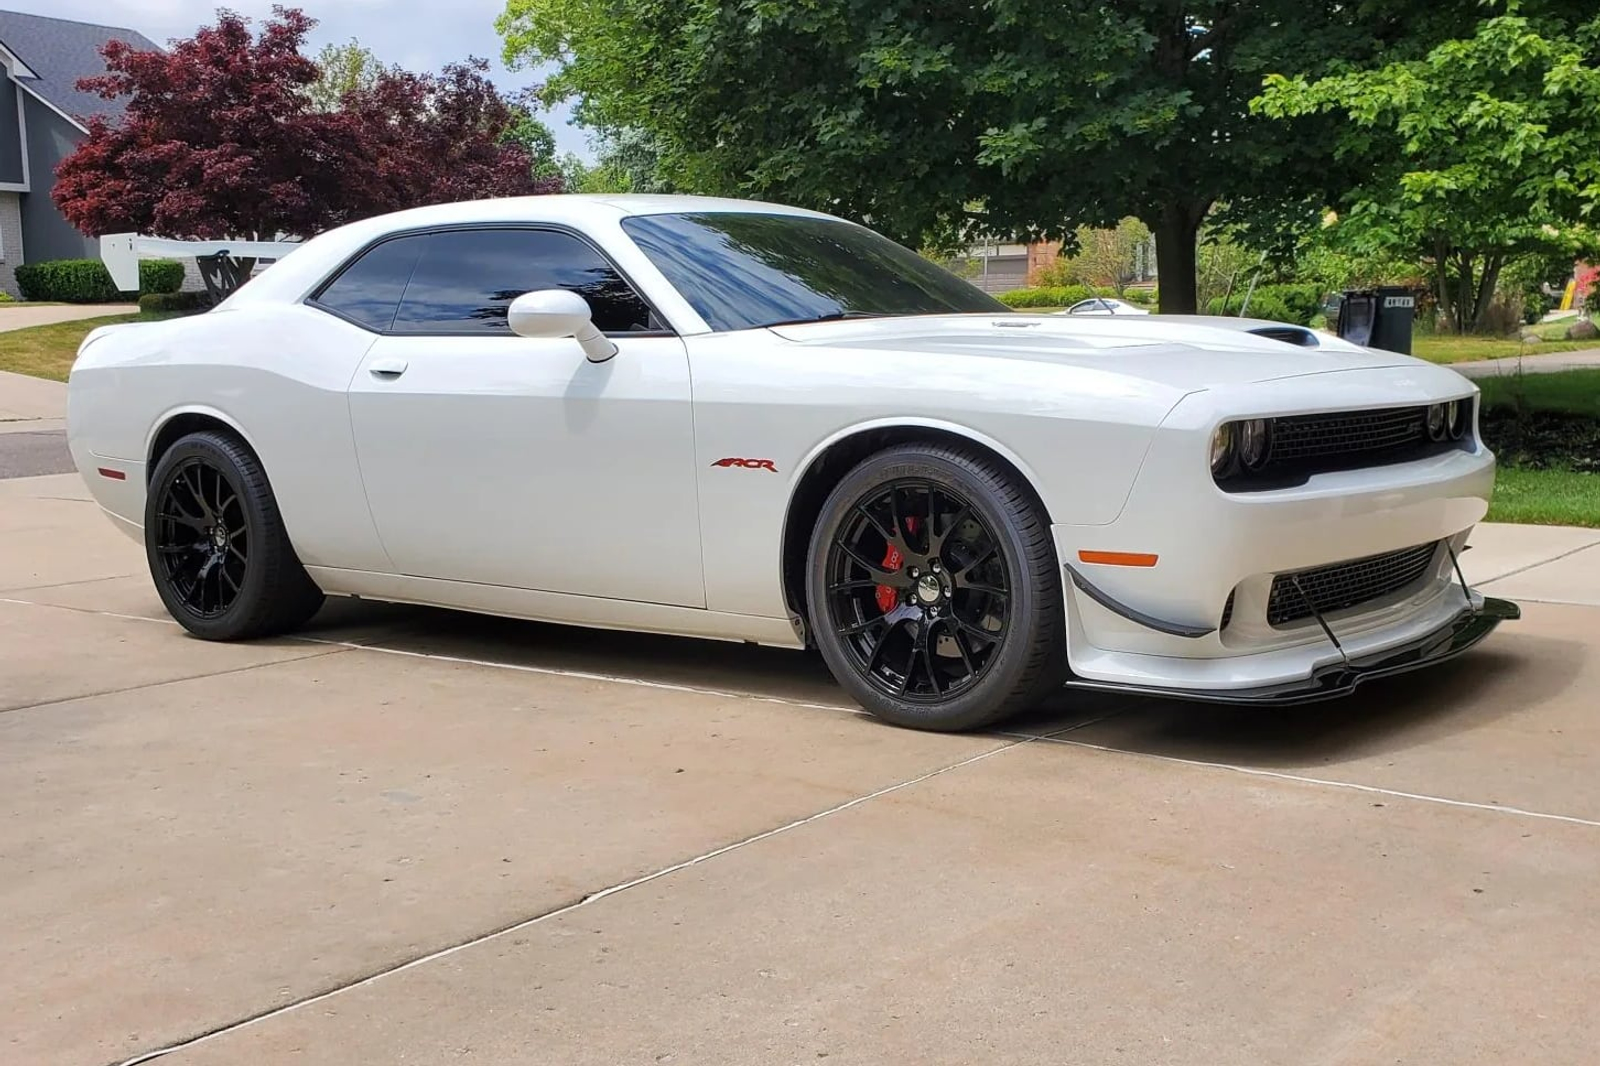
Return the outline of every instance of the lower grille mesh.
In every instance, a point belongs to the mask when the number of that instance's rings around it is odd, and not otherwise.
[[[1400,590],[1422,578],[1437,554],[1438,541],[1392,552],[1275,577],[1271,587],[1268,609],[1268,623],[1274,626],[1287,625],[1313,616],[1312,604],[1318,612],[1327,613],[1350,608]]]

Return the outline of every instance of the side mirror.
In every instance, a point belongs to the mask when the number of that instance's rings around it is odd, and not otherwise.
[[[618,348],[593,325],[591,308],[582,297],[572,291],[553,289],[528,292],[514,299],[507,311],[508,326],[517,335],[530,338],[551,338],[572,337],[579,343],[589,361],[599,363],[607,361],[617,353]]]

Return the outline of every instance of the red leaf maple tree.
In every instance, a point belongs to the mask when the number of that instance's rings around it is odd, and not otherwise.
[[[185,239],[304,237],[357,218],[420,205],[462,199],[559,191],[559,182],[535,181],[526,151],[503,141],[513,116],[477,59],[447,67],[442,75],[387,72],[370,89],[347,96],[342,109],[319,113],[305,92],[319,70],[300,50],[314,21],[298,9],[278,7],[255,35],[247,19],[223,9],[215,23],[161,51],[142,51],[116,40],[102,48],[108,73],[78,82],[81,89],[128,101],[118,123],[94,119],[84,142],[58,166],[52,197],[67,219],[88,235],[131,232]]]

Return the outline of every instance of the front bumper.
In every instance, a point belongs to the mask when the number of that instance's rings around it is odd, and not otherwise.
[[[1071,688],[1224,703],[1241,703],[1278,706],[1308,703],[1347,696],[1365,681],[1409,672],[1444,662],[1468,650],[1490,634],[1501,621],[1520,619],[1520,607],[1511,601],[1484,597],[1446,623],[1422,636],[1378,652],[1353,657],[1317,668],[1307,680],[1230,690],[1154,686],[1076,678],[1066,683]]]

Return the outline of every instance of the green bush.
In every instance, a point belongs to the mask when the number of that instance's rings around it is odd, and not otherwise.
[[[14,270],[18,286],[26,300],[90,303],[113,302],[132,299],[136,294],[119,292],[102,261],[87,259],[65,259],[20,265]],[[176,291],[183,283],[184,271],[182,264],[174,260],[142,260],[139,264],[141,292],[169,293]]]
[[[1308,326],[1322,310],[1320,289],[1316,285],[1296,284],[1258,285],[1250,295],[1245,317],[1267,319]],[[1213,314],[1238,315],[1247,292],[1236,292],[1227,298],[1225,308],[1221,297],[1214,297],[1207,303],[1207,312]]]
[[[1245,311],[1245,317],[1290,323],[1298,322],[1289,309],[1278,296],[1258,289],[1250,298],[1248,307]],[[1244,299],[1242,294],[1229,297],[1224,305],[1223,297],[1214,297],[1207,304],[1207,313],[1213,315],[1238,316]]]
[[[206,311],[212,306],[210,296],[205,292],[165,292],[144,294],[137,300],[141,313],[181,314],[190,314]]]
[[[182,286],[185,276],[184,264],[176,260],[166,259],[148,259],[139,261],[140,290],[141,294],[176,294]]]
[[[1155,301],[1152,290],[1131,288],[1125,291],[1123,299],[1129,302],[1142,307],[1154,306]]]
[[[15,298],[7,292],[0,290],[0,304],[15,302]]]
[[[1013,308],[1065,307],[1090,297],[1095,293],[1089,288],[1080,284],[1060,287],[1026,288],[998,294],[997,299]]]

